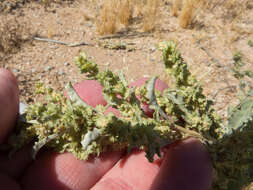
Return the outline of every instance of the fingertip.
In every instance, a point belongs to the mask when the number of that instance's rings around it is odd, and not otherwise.
[[[8,78],[8,80],[13,81],[11,82],[17,85],[17,81],[16,78],[13,73],[6,69],[2,68],[0,68],[0,76],[3,77]]]
[[[151,190],[155,190],[157,189],[164,190],[168,189],[168,187],[174,190],[208,190],[211,188],[212,176],[212,163],[209,155],[206,149],[202,143],[194,138],[190,138],[183,141],[179,141],[171,145],[167,151],[164,159],[161,165],[161,168],[152,185]]]
[[[145,190],[150,188],[151,185],[153,180],[159,171],[159,164],[157,163],[152,163],[148,161],[145,155],[145,152],[137,150],[134,150],[128,155],[120,160],[113,168],[108,171],[96,185],[92,187],[92,190],[115,189],[141,189]]]
[[[167,87],[168,89],[168,85],[163,81],[158,78],[156,81],[155,85],[155,89],[161,91],[159,92],[163,92]],[[142,77],[144,78],[141,78],[135,81],[128,86],[133,87],[139,87],[145,84],[146,81],[150,79],[146,77]]]
[[[0,144],[4,141],[8,134],[14,126],[16,119],[18,115],[19,103],[19,91],[17,81],[14,75],[9,71],[5,69],[0,69],[0,120]]]
[[[36,159],[32,165],[25,171],[23,177],[22,175],[21,182],[22,188],[26,190],[30,190],[34,189],[35,185],[37,190],[48,189],[48,190],[55,189],[70,190],[59,181],[54,169],[55,165],[54,163],[57,155],[56,153],[47,152],[47,153],[42,154],[40,158]]]
[[[85,102],[94,107],[97,105],[105,105],[107,104],[105,100],[104,101],[103,92],[103,87],[97,81],[93,80],[85,80],[81,82],[74,85],[74,87],[78,94]]]
[[[75,84],[74,87],[74,88],[81,99],[91,106],[94,107],[97,105],[103,105],[105,106],[107,104],[103,96],[103,89],[101,85],[97,81],[93,80],[85,80],[83,81]],[[67,96],[67,93],[64,94]]]
[[[22,179],[22,184],[25,190],[33,190],[36,185],[36,190],[45,190],[43,189],[52,190],[56,189],[67,190],[73,190],[71,189],[80,190],[88,190],[110,169],[120,158],[123,152],[113,152],[103,153],[98,157],[91,157],[88,161],[84,161],[76,159],[71,153],[55,154],[57,153],[48,152],[40,157],[27,171]]]

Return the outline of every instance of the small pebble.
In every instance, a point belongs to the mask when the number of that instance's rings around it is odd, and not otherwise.
[[[63,62],[65,63],[62,65],[66,66],[71,65],[67,62]]]
[[[18,74],[19,70],[14,68],[13,70],[12,68],[12,72],[16,74],[17,72]]]
[[[61,75],[66,74],[61,70],[59,70],[58,73],[58,75]]]
[[[32,68],[34,69],[31,69],[32,74],[33,73],[36,72],[36,69]]]
[[[151,46],[150,49],[151,52],[153,52],[157,49],[156,48],[155,46]]]
[[[48,71],[50,71],[55,68],[51,66],[48,66],[43,70]]]
[[[93,25],[92,23],[86,23],[86,26],[91,28]]]
[[[155,58],[150,58],[151,63],[152,62],[155,62]]]

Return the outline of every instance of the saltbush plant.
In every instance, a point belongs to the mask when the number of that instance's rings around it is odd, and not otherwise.
[[[203,93],[201,85],[190,72],[186,63],[173,42],[165,42],[158,45],[163,57],[166,73],[173,78],[175,85],[160,92],[155,90],[155,83],[158,77],[152,77],[141,88],[130,87],[122,72],[116,74],[109,70],[100,71],[95,63],[89,60],[84,52],[79,57],[75,58],[75,63],[88,80],[96,80],[101,84],[106,105],[91,106],[81,99],[69,82],[66,86],[67,98],[63,93],[57,92],[40,84],[37,87],[37,93],[44,94],[45,100],[28,106],[25,120],[19,122],[16,133],[12,135],[9,141],[13,152],[28,143],[34,142],[32,155],[35,158],[38,151],[45,146],[60,152],[71,152],[79,159],[87,160],[90,154],[97,155],[110,149],[117,150],[128,149],[128,153],[135,148],[145,150],[147,159],[152,162],[155,154],[160,155],[161,148],[170,143],[190,137],[198,138],[205,146],[209,152],[213,162],[214,173],[213,180],[213,190],[237,190],[250,183],[253,178],[253,116],[252,112],[253,108],[253,89],[244,81],[245,77],[253,77],[252,71],[242,70],[243,63],[240,54],[235,54],[233,74],[240,82],[240,91],[239,104],[229,109],[228,118],[225,122],[214,110],[212,101],[207,99]],[[142,104],[148,104],[153,113],[153,117],[149,117],[143,113]],[[112,112],[105,114],[110,107],[119,111],[118,117]]]

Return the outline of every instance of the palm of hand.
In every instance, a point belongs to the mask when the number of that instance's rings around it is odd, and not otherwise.
[[[124,189],[149,190],[147,189],[162,190],[168,189],[175,190],[206,190],[210,189],[212,170],[212,166],[207,153],[203,146],[196,139],[188,139],[174,144],[164,150],[166,152],[162,159],[155,159],[155,163],[149,163],[145,157],[145,153],[141,151],[133,151],[129,156],[123,152],[109,152],[102,154],[97,158],[92,157],[87,161],[81,161],[77,159],[69,153],[59,154],[48,151],[41,152],[36,161],[32,161],[30,154],[31,149],[31,145],[25,147],[9,160],[6,152],[0,152],[0,185],[1,189],[16,190],[44,189],[51,190],[59,189],[60,190],[103,190]],[[0,142],[2,144],[11,130],[18,112],[18,89],[16,80],[14,76],[4,69],[0,69]],[[101,92],[98,93],[99,86],[87,81],[85,85],[79,85],[77,91],[89,104],[94,105],[102,103],[103,99]],[[141,79],[137,85],[144,82]]]

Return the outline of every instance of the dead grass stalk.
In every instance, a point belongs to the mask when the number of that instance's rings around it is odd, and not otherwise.
[[[22,37],[22,28],[15,18],[10,18],[6,16],[4,16],[1,18],[0,27],[0,51],[5,53],[12,52],[20,47],[21,44],[23,40]]]
[[[146,4],[143,16],[143,29],[145,32],[149,32],[153,30],[154,30],[158,23],[157,24],[158,19],[160,3],[161,3],[160,0],[147,0],[147,4]]]
[[[117,0],[105,0],[103,3],[103,4],[96,22],[96,29],[98,33],[98,34],[102,35],[107,34],[112,34],[116,32],[116,28],[117,14],[116,9],[117,11]]]
[[[197,12],[198,9],[204,4],[204,0],[184,0],[182,10],[179,17],[179,23],[182,28],[186,28],[190,26],[192,24],[194,17]]]
[[[152,31],[156,26],[157,22],[158,11],[161,0],[103,0],[99,13],[96,20],[97,32],[101,35],[108,34],[112,34],[118,31],[121,27],[128,28],[130,22],[133,17],[138,17],[142,18],[142,22],[143,30],[147,32],[148,31]]]

